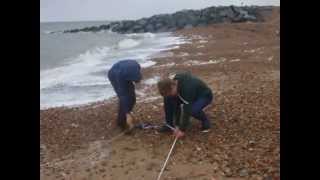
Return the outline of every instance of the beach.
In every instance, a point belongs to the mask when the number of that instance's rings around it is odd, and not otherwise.
[[[214,93],[213,103],[207,107],[205,111],[213,125],[211,132],[207,134],[200,134],[200,122],[192,118],[192,129],[188,131],[185,138],[178,141],[168,165],[163,175],[163,179],[190,179],[194,180],[231,179],[280,179],[280,8],[274,7],[272,15],[267,17],[265,22],[222,23],[210,25],[206,27],[196,27],[173,32],[178,36],[182,36],[189,41],[174,49],[162,52],[160,56],[156,56],[151,60],[157,63],[152,66],[142,69],[143,83],[136,85],[137,103],[133,111],[137,122],[145,122],[160,125],[164,122],[163,101],[156,87],[156,83],[159,79],[181,71],[189,71],[207,83]],[[117,112],[117,99],[114,97],[107,100],[77,107],[63,107],[40,110],[40,177],[45,180],[56,179],[96,179],[127,180],[140,179],[156,179],[159,172],[174,139],[171,134],[160,134],[153,129],[145,130],[135,130],[132,134],[119,136],[120,132],[115,123]]]

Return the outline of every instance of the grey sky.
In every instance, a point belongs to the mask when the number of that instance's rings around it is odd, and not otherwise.
[[[280,6],[280,0],[40,0],[40,22],[47,21],[69,21],[92,20],[112,20],[133,19],[137,19],[143,17],[147,17],[161,13],[172,13],[179,10],[186,9],[198,9],[211,6],[226,5],[241,5],[241,1],[245,5],[273,5]]]

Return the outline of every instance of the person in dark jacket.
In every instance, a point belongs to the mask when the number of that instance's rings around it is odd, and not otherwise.
[[[212,102],[213,98],[213,94],[211,90],[203,81],[198,78],[187,72],[188,73],[182,73],[176,74],[173,79],[164,79],[158,82],[158,88],[160,93],[164,98],[165,121],[166,125],[165,125],[159,130],[162,132],[171,131],[168,125],[172,127],[177,126],[174,131],[175,136],[179,138],[180,137],[184,136],[184,132],[186,131],[190,124],[190,115],[197,119],[201,121],[202,125],[202,132],[209,132],[211,126],[210,122],[207,117],[203,111],[204,108]],[[174,117],[175,119],[175,124],[174,121]]]
[[[119,107],[118,112],[117,123],[123,130],[128,126],[131,130],[133,127],[133,118],[131,112],[136,102],[135,87],[134,83],[140,82],[142,78],[141,71],[140,73],[141,68],[138,62],[134,60],[123,60],[114,64],[111,68],[108,73],[108,78],[115,91],[117,96],[119,100]]]

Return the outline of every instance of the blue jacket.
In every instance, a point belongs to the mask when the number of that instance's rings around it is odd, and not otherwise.
[[[113,65],[111,69],[110,69],[108,73],[108,77],[116,93],[120,100],[120,110],[122,113],[126,113],[131,111],[134,105],[136,100],[135,93],[135,89],[133,84],[133,80],[135,82],[139,82],[142,78],[140,70],[141,68],[139,64],[134,60],[122,60]]]
[[[138,62],[134,60],[123,60],[114,64],[111,69],[112,71],[116,71],[120,74],[117,75],[120,80],[129,81],[139,82],[141,79],[142,78],[140,70],[141,68]]]

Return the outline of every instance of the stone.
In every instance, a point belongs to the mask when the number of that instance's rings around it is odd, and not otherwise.
[[[152,24],[148,24],[145,28],[146,31],[149,32],[153,32],[154,30],[154,26]]]
[[[247,169],[241,169],[239,172],[240,177],[243,177],[248,176],[248,172]]]
[[[232,176],[232,172],[230,168],[226,167],[224,170],[225,175],[228,177]]]
[[[213,162],[212,165],[213,170],[216,170],[214,171],[218,170],[219,166],[217,162]]]
[[[191,24],[187,24],[189,25],[184,26],[184,29],[188,29],[193,28],[193,25]]]
[[[210,24],[226,22],[234,22],[257,21],[263,21],[261,14],[267,14],[272,12],[272,8],[251,6],[253,7],[220,6],[222,7],[209,7],[204,9],[198,10],[184,10],[171,14],[167,14],[155,15],[148,18],[142,18],[137,20],[133,20],[115,21],[105,25],[87,27],[80,29],[73,29],[64,31],[64,33],[76,33],[81,31],[86,32],[97,32],[103,30],[109,30],[120,33],[131,33],[154,32],[159,32],[174,31],[179,29],[196,27],[197,26],[205,26]]]
[[[254,180],[263,180],[263,177],[256,174],[255,174],[251,176],[251,179]]]
[[[144,26],[147,22],[147,20],[145,19],[141,19],[137,21],[136,20],[136,24],[138,24],[142,26]]]
[[[110,27],[109,23],[108,25],[102,25],[98,28],[105,30],[108,30]]]
[[[77,128],[78,126],[79,128],[79,125],[74,123],[71,123],[71,127]]]

